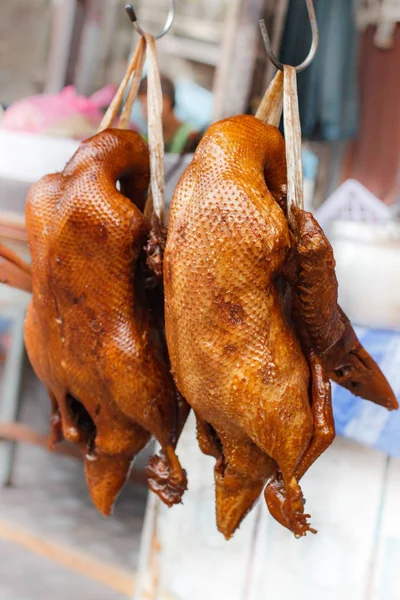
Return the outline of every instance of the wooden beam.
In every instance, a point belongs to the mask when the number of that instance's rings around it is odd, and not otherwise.
[[[28,239],[25,224],[25,216],[18,213],[4,211],[0,210],[0,239],[6,239],[19,242],[24,242],[27,248],[27,243]]]
[[[232,0],[227,11],[226,19],[223,34],[221,49],[221,56],[214,78],[213,90],[214,96],[213,121],[219,120],[223,117],[226,96],[229,85],[229,81],[231,70],[231,66],[230,62],[233,58],[235,43],[235,37],[238,26],[238,19],[241,0]]]
[[[3,422],[0,422],[0,440],[10,441],[20,443],[24,443],[36,446],[49,451],[48,441],[48,437],[23,424],[16,422]],[[55,444],[54,452],[71,458],[82,460],[80,450],[76,447],[65,443]],[[142,485],[147,485],[147,478],[144,470],[132,469],[130,479],[133,482]]]
[[[17,422],[0,422],[0,440],[4,440],[33,445],[49,450],[47,436],[41,434],[29,427]],[[76,447],[65,444],[60,444],[55,446],[54,452],[67,456],[80,459],[81,457],[79,450]]]
[[[0,520],[0,539],[16,544],[37,555],[41,556],[62,566],[70,570],[85,576],[115,591],[130,597],[134,586],[134,577],[131,573],[103,561],[95,559],[85,553],[63,545],[46,538],[42,534],[38,535],[16,524]]]
[[[74,82],[78,93],[87,96],[95,91],[100,66],[103,58],[101,48],[103,42],[104,14],[104,1],[96,0],[84,0],[84,21],[79,50],[74,76]]]
[[[221,51],[219,46],[213,44],[198,40],[187,39],[170,34],[159,41],[158,46],[160,53],[168,54],[176,56],[202,64],[216,66],[219,62]]]

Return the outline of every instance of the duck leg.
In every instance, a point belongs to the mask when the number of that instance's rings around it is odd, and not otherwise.
[[[220,452],[214,470],[216,493],[216,517],[218,530],[223,534],[226,539],[230,539],[244,518],[255,504],[263,490],[266,482],[276,469],[276,463],[271,457],[267,455],[241,430],[225,432],[221,431],[217,432],[217,439],[220,446]],[[212,451],[212,445],[208,450]]]
[[[309,363],[311,375],[311,405],[314,429],[312,438],[309,446],[302,458],[300,463],[296,471],[296,479],[300,480],[316,459],[330,446],[334,439],[335,435],[335,428],[332,408],[331,395],[331,385],[320,360],[313,351],[309,351]]]

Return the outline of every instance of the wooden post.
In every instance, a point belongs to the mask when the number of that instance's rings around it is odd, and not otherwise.
[[[78,57],[74,77],[77,92],[83,95],[89,95],[95,91],[97,78],[102,56],[101,48],[103,41],[103,32],[104,2],[97,0],[85,0],[84,7],[84,22]]]
[[[218,120],[225,117],[245,112],[247,108],[251,89],[254,65],[257,52],[259,32],[258,22],[263,6],[263,0],[235,0],[230,5],[225,28],[220,59],[215,78],[214,90],[215,100],[213,115],[213,120]]]
[[[25,355],[23,331],[25,316],[25,310],[23,306],[13,312],[12,332],[11,334],[12,340],[11,347],[7,356],[3,378],[2,389],[2,401],[0,413],[0,421],[11,422],[16,420],[19,412],[21,401],[21,392],[23,372],[25,361]],[[0,486],[10,484],[13,464],[15,454],[16,446],[15,442],[2,442],[0,457]]]
[[[107,0],[104,10],[103,25],[103,37],[100,52],[100,59],[101,79],[103,83],[110,83],[110,71],[112,52],[112,47],[115,42],[115,37],[118,33],[117,25],[118,21],[118,12],[122,10],[121,4],[119,0]]]
[[[77,4],[77,0],[53,0],[53,19],[49,55],[49,59],[46,84],[45,89],[45,93],[56,93],[63,89],[66,83],[71,50],[76,13]]]

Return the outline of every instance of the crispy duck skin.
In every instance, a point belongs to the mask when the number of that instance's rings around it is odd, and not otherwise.
[[[164,260],[165,314],[168,347],[174,378],[179,390],[195,412],[198,426],[198,439],[201,450],[217,459],[215,470],[217,526],[227,539],[232,535],[263,490],[270,514],[299,537],[312,530],[303,511],[304,502],[298,481],[332,441],[335,436],[329,376],[348,350],[342,344],[349,325],[337,304],[337,286],[329,244],[304,211],[297,215],[297,231],[290,232],[286,214],[286,170],[284,141],[278,130],[250,116],[239,116],[216,123],[208,130],[176,189],[170,211],[169,229]],[[390,387],[371,358],[370,383],[385,381],[388,404],[394,403]],[[362,385],[358,378],[360,395],[377,401],[383,389]]]
[[[260,495],[268,478],[278,479],[278,468],[283,477],[284,489],[270,487],[270,502],[284,524],[301,536],[308,529],[301,492],[294,474],[313,436],[313,419],[309,399],[310,371],[294,332],[282,313],[280,296],[275,281],[282,269],[291,242],[286,218],[277,201],[285,196],[286,172],[284,141],[278,130],[250,116],[240,116],[217,123],[209,129],[175,191],[169,218],[169,230],[164,260],[165,314],[168,347],[173,372],[178,389],[194,410],[198,420],[200,444],[203,450],[219,458],[215,468],[217,524],[221,532],[229,538]]]
[[[26,209],[26,220],[32,260],[33,297],[26,317],[25,338],[28,355],[36,373],[47,389],[52,403],[51,444],[62,438],[79,445],[83,455],[88,486],[93,502],[103,514],[109,514],[115,500],[127,477],[134,458],[153,434],[162,446],[163,454],[150,460],[149,484],[168,505],[179,501],[186,486],[186,478],[174,451],[178,422],[178,413],[174,387],[162,338],[152,320],[145,289],[145,275],[139,259],[148,238],[149,225],[142,213],[149,183],[149,155],[146,143],[134,132],[109,129],[82,143],[62,173],[46,176],[30,189]],[[115,187],[120,180],[121,194]]]

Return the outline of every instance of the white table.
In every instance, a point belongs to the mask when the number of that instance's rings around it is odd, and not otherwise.
[[[307,501],[306,507],[312,516],[311,522],[319,534],[297,539],[272,519],[262,499],[250,514],[232,540],[226,542],[216,529],[214,511],[213,459],[202,454],[197,446],[194,422],[189,420],[178,446],[178,454],[189,475],[189,489],[183,497],[183,504],[169,509],[151,494],[147,510],[134,600],[294,600],[400,600],[400,514],[400,459],[388,459],[387,455],[338,437],[333,445],[311,468],[302,481],[302,488]]]

